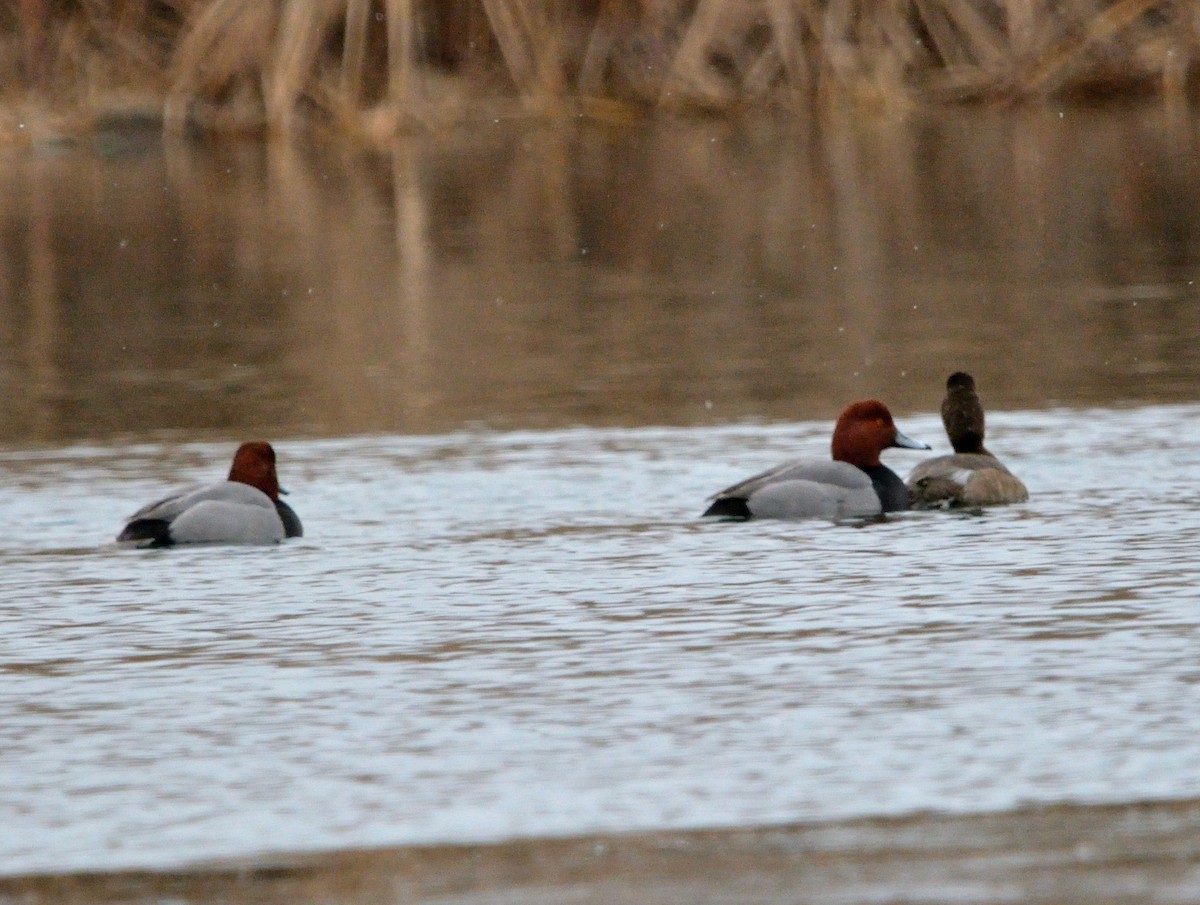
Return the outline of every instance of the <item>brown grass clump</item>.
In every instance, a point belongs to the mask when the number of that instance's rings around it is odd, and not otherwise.
[[[1200,79],[1200,5],[1190,0],[572,0],[45,0],[20,0],[0,10],[0,84],[34,90],[35,96],[60,108],[88,109],[113,96],[151,98],[171,128],[294,130],[298,123],[322,122],[342,130],[387,134],[409,126],[520,112],[530,115],[659,107],[725,112],[750,106],[800,111],[823,99],[851,97],[894,103],[1012,101],[1068,94],[1111,96],[1152,93],[1178,103],[1195,97]]]

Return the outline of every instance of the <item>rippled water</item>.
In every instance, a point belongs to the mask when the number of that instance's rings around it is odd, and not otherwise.
[[[277,548],[125,551],[110,545],[123,516],[173,482],[215,477],[227,466],[230,444],[48,447],[0,452],[0,517],[9,533],[0,555],[0,745],[4,784],[0,820],[21,832],[0,834],[0,863],[5,873],[169,866],[270,853],[698,827],[738,827],[912,813],[1002,811],[1030,803],[1186,800],[1200,796],[1200,564],[1200,448],[1185,441],[1200,405],[996,413],[989,418],[989,443],[1030,486],[1030,503],[980,514],[909,513],[866,524],[699,522],[704,497],[736,479],[795,454],[826,455],[829,423],[460,433],[278,442],[281,476],[308,534]],[[907,434],[946,447],[935,414],[899,416]],[[921,454],[893,450],[885,457],[903,475]]]

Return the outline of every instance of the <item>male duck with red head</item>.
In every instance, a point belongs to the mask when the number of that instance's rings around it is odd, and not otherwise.
[[[268,442],[255,441],[242,444],[236,452],[227,480],[211,484],[185,487],[135,513],[117,538],[118,542],[142,546],[167,546],[186,543],[267,544],[303,535],[302,525],[296,513],[279,498],[280,488],[276,472],[276,454]]]
[[[955,453],[929,459],[919,464],[906,480],[912,507],[917,509],[986,506],[1025,502],[1028,498],[1028,491],[1024,484],[984,447],[985,425],[984,411],[972,375],[956,371],[947,379],[946,396],[941,407],[942,421]]]
[[[911,439],[898,430],[887,407],[877,400],[854,402],[841,413],[834,430],[832,442],[832,461],[814,460],[788,462],[732,486],[715,495],[704,515],[743,519],[758,518],[794,519],[815,518],[834,520],[875,515],[909,509],[908,492],[900,478],[879,460],[881,452],[886,448],[930,449],[927,445]]]

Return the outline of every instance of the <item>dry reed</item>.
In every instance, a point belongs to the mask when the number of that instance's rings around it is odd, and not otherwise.
[[[337,129],[388,134],[406,126],[523,110],[531,114],[660,106],[721,112],[753,107],[805,110],[821,99],[869,98],[888,104],[1013,101],[1075,93],[1103,96],[1155,93],[1175,103],[1193,100],[1200,86],[1200,5],[1188,0],[622,0],[165,0],[23,0],[0,11],[0,84],[24,87],[24,95],[10,87],[6,101],[37,96],[52,105],[94,108],[110,95],[137,93],[159,106],[170,129],[264,129],[290,133],[301,123],[329,123]]]

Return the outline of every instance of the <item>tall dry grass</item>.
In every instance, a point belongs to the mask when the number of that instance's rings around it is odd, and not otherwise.
[[[298,124],[325,123],[339,129],[386,135],[404,127],[521,111],[535,115],[571,110],[598,113],[650,106],[723,112],[752,107],[806,110],[821,99],[855,97],[896,104],[1025,100],[1072,93],[1113,96],[1150,93],[1178,104],[1196,98],[1200,84],[1200,5],[1193,0],[456,0],[13,0],[0,10],[0,84],[34,89],[38,96],[85,109],[106,95],[133,95],[152,99],[171,128],[294,130]]]

